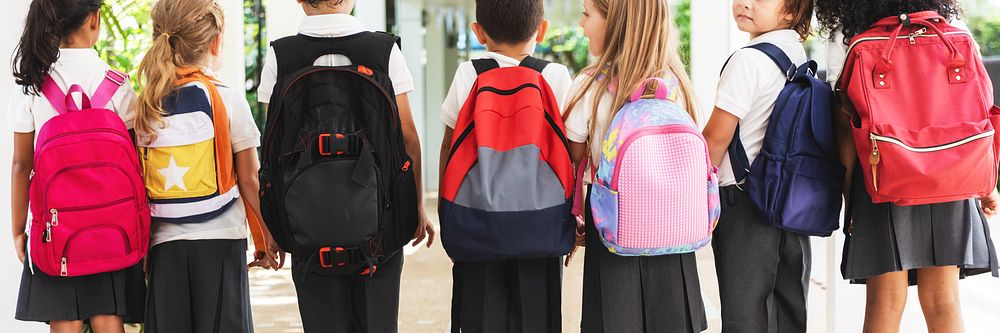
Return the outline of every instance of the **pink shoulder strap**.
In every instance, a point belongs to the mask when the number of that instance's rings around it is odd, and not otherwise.
[[[73,85],[70,87],[69,94],[64,93],[50,76],[46,76],[44,80],[41,92],[60,115],[70,111],[93,108],[104,108],[110,101],[119,88],[128,81],[128,76],[121,72],[114,70],[107,71],[104,79],[93,94],[93,97],[88,97],[83,89],[78,85]],[[80,93],[85,104],[78,108],[76,104],[71,98],[72,93]]]
[[[591,162],[590,148],[588,145],[586,154],[584,157],[579,163],[577,167],[574,188],[574,198],[571,213],[575,216],[582,216],[585,207],[584,203],[585,197],[583,187],[585,172]]]

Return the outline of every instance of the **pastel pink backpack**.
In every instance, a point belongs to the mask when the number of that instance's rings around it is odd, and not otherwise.
[[[32,216],[29,251],[32,262],[45,274],[63,276],[80,276],[119,270],[136,264],[145,256],[149,242],[150,215],[136,150],[124,123],[118,113],[104,108],[121,85],[129,81],[126,75],[116,71],[108,71],[104,80],[90,99],[79,85],[73,85],[64,94],[50,76],[46,78],[42,88],[42,93],[59,114],[45,123],[38,132],[34,161],[34,171],[30,187],[30,204]],[[80,93],[82,104],[78,107],[72,96]]]
[[[694,122],[682,106],[677,103],[679,96],[678,82],[658,78],[649,80],[657,83],[654,99],[644,99],[642,95],[647,85],[643,84],[632,96],[628,103],[616,114],[606,134],[590,195],[592,213],[599,238],[612,253],[624,256],[652,256],[693,252],[709,243],[720,213],[717,171],[711,163],[706,142]]]

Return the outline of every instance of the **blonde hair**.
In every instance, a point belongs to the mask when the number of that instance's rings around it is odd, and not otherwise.
[[[607,19],[607,29],[603,55],[593,64],[583,71],[587,75],[582,88],[571,99],[564,117],[568,117],[575,107],[579,103],[588,95],[594,96],[590,130],[590,137],[593,141],[598,109],[602,99],[612,83],[616,85],[611,105],[612,119],[636,89],[649,78],[662,77],[668,70],[678,78],[686,110],[693,120],[697,121],[696,100],[693,93],[692,86],[678,51],[679,39],[671,17],[667,0],[590,0],[593,7],[601,15]]]
[[[140,62],[138,77],[144,88],[136,107],[135,129],[138,137],[147,137],[150,141],[156,138],[156,129],[165,127],[164,119],[163,100],[175,90],[175,82],[178,78],[177,69],[203,66],[214,40],[222,34],[224,26],[224,13],[222,7],[214,0],[159,0],[154,5],[151,12],[153,24],[154,43]]]

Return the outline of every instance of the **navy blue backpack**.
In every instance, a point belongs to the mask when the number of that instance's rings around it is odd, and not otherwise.
[[[769,57],[787,77],[787,82],[778,97],[766,131],[761,152],[751,166],[740,138],[738,125],[728,150],[733,170],[742,190],[747,192],[759,213],[774,227],[807,235],[828,237],[839,228],[839,219],[842,203],[842,193],[845,169],[839,160],[833,125],[833,93],[830,85],[815,76],[817,64],[811,60],[797,68],[783,51],[773,44],[761,43],[746,47],[761,51]]]

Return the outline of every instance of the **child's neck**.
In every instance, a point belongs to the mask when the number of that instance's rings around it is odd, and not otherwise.
[[[750,38],[753,39],[772,32],[791,29],[791,27],[789,26],[782,26],[776,28],[772,30],[754,33],[751,33],[751,34]]]
[[[336,14],[351,14],[352,9],[340,6],[333,8],[323,5],[314,8],[314,7],[307,5],[303,5],[304,11],[307,16],[327,15]]]
[[[505,44],[487,45],[488,51],[509,57],[520,61],[534,53],[535,43],[531,42],[510,45]]]

